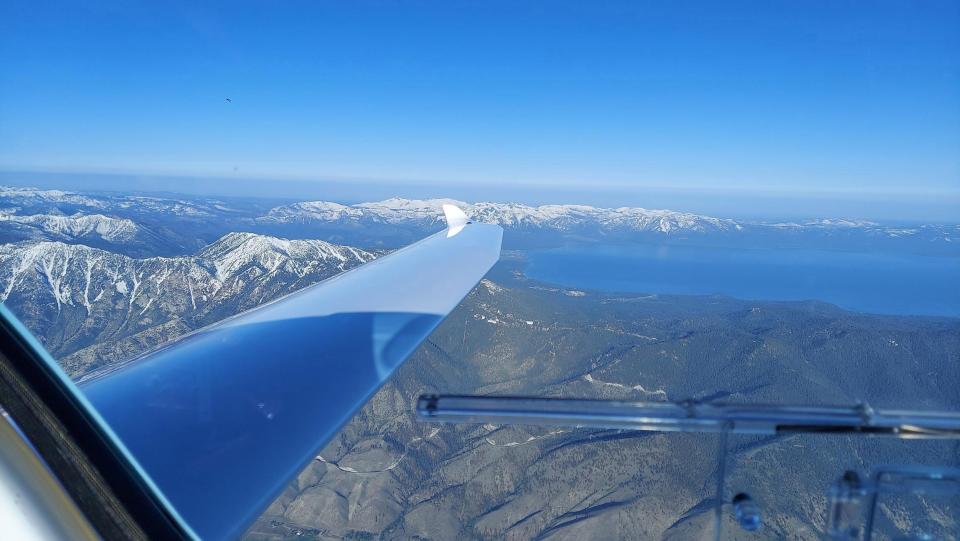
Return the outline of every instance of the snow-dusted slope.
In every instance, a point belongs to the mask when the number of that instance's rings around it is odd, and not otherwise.
[[[230,315],[373,259],[374,253],[318,241],[291,241],[245,233],[233,233],[224,237],[195,256],[166,258],[158,257],[136,259],[88,246],[46,241],[42,242],[0,245],[0,297],[36,334],[59,346],[55,353],[78,350],[95,342],[131,336],[159,325],[182,320],[188,329]]]

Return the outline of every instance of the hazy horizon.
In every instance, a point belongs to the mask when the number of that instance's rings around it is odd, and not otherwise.
[[[757,2],[733,6],[710,3],[473,3],[293,2],[279,6],[254,2],[89,5],[52,0],[0,6],[0,171],[76,172],[92,186],[134,180],[145,189],[205,190],[220,194],[367,199],[393,195],[421,197],[445,194],[462,199],[659,207],[700,213],[752,217],[843,217],[882,220],[951,221],[960,213],[960,3],[896,2],[878,4]],[[96,171],[122,173],[122,181],[104,181]]]
[[[331,179],[327,180],[228,178],[120,173],[76,173],[41,171],[7,171],[0,169],[0,184],[47,189],[99,192],[131,192],[233,198],[251,198],[282,201],[326,200],[344,203],[356,203],[399,197],[412,199],[451,198],[471,202],[508,202],[532,205],[555,204],[581,204],[602,207],[618,207],[625,206],[672,210],[730,218],[762,220],[835,218],[880,221],[890,223],[958,223],[957,210],[960,206],[960,193],[905,194],[890,191],[868,193],[789,190],[766,190],[735,188],[673,188],[666,186],[601,186],[593,189],[539,184],[474,183],[404,180],[358,179]]]

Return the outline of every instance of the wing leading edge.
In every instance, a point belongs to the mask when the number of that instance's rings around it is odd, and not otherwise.
[[[203,539],[237,538],[253,521],[478,282],[499,257],[502,230],[498,226],[466,223],[448,229],[348,272],[202,330],[81,385],[85,395],[190,528]]]

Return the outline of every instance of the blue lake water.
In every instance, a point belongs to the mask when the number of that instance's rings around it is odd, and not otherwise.
[[[885,314],[934,315],[960,317],[960,258],[881,253],[859,253],[807,250],[763,250],[634,244],[630,245],[580,245],[530,252],[526,275],[536,280],[574,287],[596,290],[661,294],[721,294],[744,299],[773,300],[821,300],[854,311]]]

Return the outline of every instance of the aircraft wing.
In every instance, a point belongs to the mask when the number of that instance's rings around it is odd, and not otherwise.
[[[499,258],[502,230],[499,226],[468,223],[460,210],[447,209],[449,229],[355,269],[199,331],[122,366],[81,383],[81,389],[139,465],[194,533],[204,539],[238,538],[322,448],[475,285]]]

